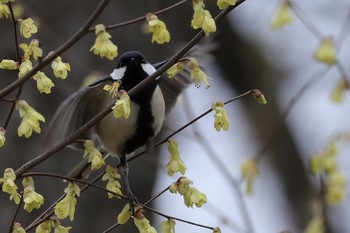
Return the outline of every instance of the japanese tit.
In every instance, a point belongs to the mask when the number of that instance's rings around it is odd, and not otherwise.
[[[122,118],[116,119],[111,113],[98,122],[91,128],[80,136],[75,143],[72,143],[69,147],[75,149],[83,149],[83,143],[80,141],[88,139],[99,142],[106,151],[112,156],[120,158],[123,173],[127,188],[128,196],[136,200],[132,194],[129,186],[126,156],[132,153],[137,149],[147,144],[154,136],[158,134],[163,124],[164,119],[173,107],[182,90],[191,82],[189,73],[186,69],[182,72],[171,79],[164,74],[159,77],[153,82],[134,95],[130,97],[130,107],[131,111],[128,119]],[[108,92],[102,89],[106,84],[110,84],[116,81],[120,81],[121,85],[119,89],[130,90],[153,73],[167,61],[154,64],[150,64],[140,52],[132,51],[124,53],[121,57],[115,69],[107,76],[98,80],[86,87],[70,95],[58,108],[49,127],[45,144],[50,145],[63,140],[82,126],[102,110],[116,101]],[[210,57],[209,53],[211,46],[202,46],[191,51],[188,56],[195,57],[198,59]],[[86,161],[80,164],[71,175],[77,177],[81,176],[80,172],[87,163]]]

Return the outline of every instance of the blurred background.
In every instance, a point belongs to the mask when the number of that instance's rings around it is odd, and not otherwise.
[[[201,208],[186,208],[180,195],[166,193],[152,203],[154,208],[164,213],[213,227],[219,226],[222,232],[253,232],[260,233],[289,231],[294,232],[303,232],[312,214],[312,207],[320,192],[319,180],[309,174],[308,161],[312,155],[322,152],[333,137],[340,133],[349,132],[350,124],[349,92],[345,97],[344,103],[336,104],[330,100],[330,95],[342,75],[335,66],[326,73],[327,66],[313,60],[313,54],[320,42],[296,16],[292,24],[280,30],[271,30],[270,20],[279,3],[277,0],[265,1],[248,0],[217,24],[217,31],[214,35],[218,48],[214,51],[215,61],[204,65],[208,76],[212,78],[210,89],[189,87],[179,101],[176,108],[165,123],[159,139],[174,131],[211,107],[212,102],[220,100],[225,101],[254,88],[261,89],[268,101],[267,105],[260,105],[250,96],[225,106],[232,126],[228,132],[215,132],[213,114],[208,115],[192,126],[174,137],[178,142],[181,155],[188,169],[185,176],[194,181],[194,186],[207,195],[208,203]],[[61,56],[64,62],[69,62],[72,68],[67,80],[54,79],[49,65],[42,70],[55,82],[51,95],[39,94],[33,80],[27,81],[21,96],[49,121],[60,102],[80,87],[85,77],[93,73],[108,74],[113,70],[116,62],[103,59],[88,52],[96,39],[91,32]],[[40,30],[32,37],[39,40],[45,55],[57,48],[75,33],[98,5],[98,1],[53,1],[15,1],[24,8],[23,18],[32,17]],[[165,45],[151,44],[151,36],[143,33],[143,22],[110,31],[114,43],[118,45],[119,54],[131,50],[140,50],[150,62],[155,63],[170,57],[198,32],[189,27],[193,12],[190,1],[167,13],[160,15],[160,19],[165,21],[171,36],[171,42]],[[94,189],[90,189],[79,198],[74,223],[67,220],[61,222],[74,228],[70,232],[102,232],[115,223],[117,215],[125,204],[124,200],[107,199],[105,193]],[[179,177],[167,177],[165,166],[168,161],[168,153],[164,144],[156,152],[154,156],[144,156],[130,163],[131,187],[141,203],[148,200]],[[320,0],[316,2],[294,1],[324,36],[333,36],[336,41],[344,25],[349,25],[347,19],[350,9],[350,2],[345,0],[330,1]],[[34,134],[28,139],[17,137],[17,128],[20,122],[19,114],[15,111],[6,132],[6,144],[0,151],[0,172],[9,166],[15,169],[41,153],[43,135]],[[111,1],[96,23],[108,25],[126,21],[162,9],[176,1],[144,1],[130,0],[126,1]],[[44,207],[29,214],[21,210],[17,219],[25,227],[62,194],[66,184],[56,179],[39,177],[35,179],[37,191],[46,197]],[[82,153],[65,149],[31,170],[66,175],[81,159]],[[327,232],[350,232],[350,222],[349,193],[347,188],[343,203],[326,207]],[[253,194],[246,196],[244,184],[240,182],[240,165],[243,160],[260,155],[260,174],[255,181]],[[0,19],[0,59],[16,59],[11,20]],[[8,201],[8,194],[1,193],[0,198],[0,229],[7,230],[16,209],[15,205]],[[349,178],[349,144],[340,143],[338,159],[342,172]],[[337,56],[344,66],[345,72],[349,73],[349,37],[346,33],[343,44]],[[0,70],[0,85],[1,89],[17,79],[17,72]],[[175,232],[211,232],[205,229],[177,222]],[[8,103],[0,102],[0,121],[2,126],[10,108]],[[146,216],[160,232],[160,222],[166,220],[146,212]],[[117,228],[111,232],[137,232],[135,226],[130,222],[124,226]],[[214,16],[219,12],[214,1],[206,1],[206,6]],[[300,96],[300,89],[315,76],[314,80]],[[295,104],[285,119],[284,114],[291,102]],[[31,42],[20,37],[20,42]],[[44,132],[48,124],[43,124]],[[102,187],[106,183],[98,182]]]

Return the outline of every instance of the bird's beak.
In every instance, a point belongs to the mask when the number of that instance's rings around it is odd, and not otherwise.
[[[130,66],[133,67],[135,67],[137,64],[137,62],[135,58],[131,58],[130,62]]]

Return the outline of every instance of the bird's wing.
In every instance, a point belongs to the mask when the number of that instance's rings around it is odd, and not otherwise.
[[[165,103],[165,114],[168,115],[176,103],[178,98],[181,93],[189,84],[193,83],[190,76],[190,71],[186,66],[183,71],[171,78],[168,78],[168,75],[166,73],[162,74],[159,80],[158,84],[162,91],[164,97]],[[189,51],[183,58],[188,58],[192,57],[196,58],[201,66],[210,63],[213,59],[212,51],[216,48],[217,45],[211,41],[208,41],[196,46]],[[157,69],[168,61],[164,61],[159,63],[153,64],[153,66]]]
[[[60,104],[49,125],[44,138],[44,150],[62,141],[82,126],[103,109],[104,99],[105,96],[100,94],[105,83],[113,81],[110,77],[104,77],[84,88],[72,94]],[[94,128],[92,128],[80,135],[77,140],[86,139],[94,140]],[[69,145],[68,147],[75,149],[83,149],[83,144],[78,142]]]

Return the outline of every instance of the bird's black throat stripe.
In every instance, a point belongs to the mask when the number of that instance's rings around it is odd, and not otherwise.
[[[154,130],[152,127],[154,121],[154,117],[152,113],[152,106],[151,100],[155,90],[157,86],[157,83],[153,83],[148,86],[130,99],[132,101],[139,105],[140,107],[138,114],[136,125],[137,125],[135,133],[127,141],[123,150],[124,154],[128,154],[134,151],[138,148],[146,144],[149,139],[154,136]]]

